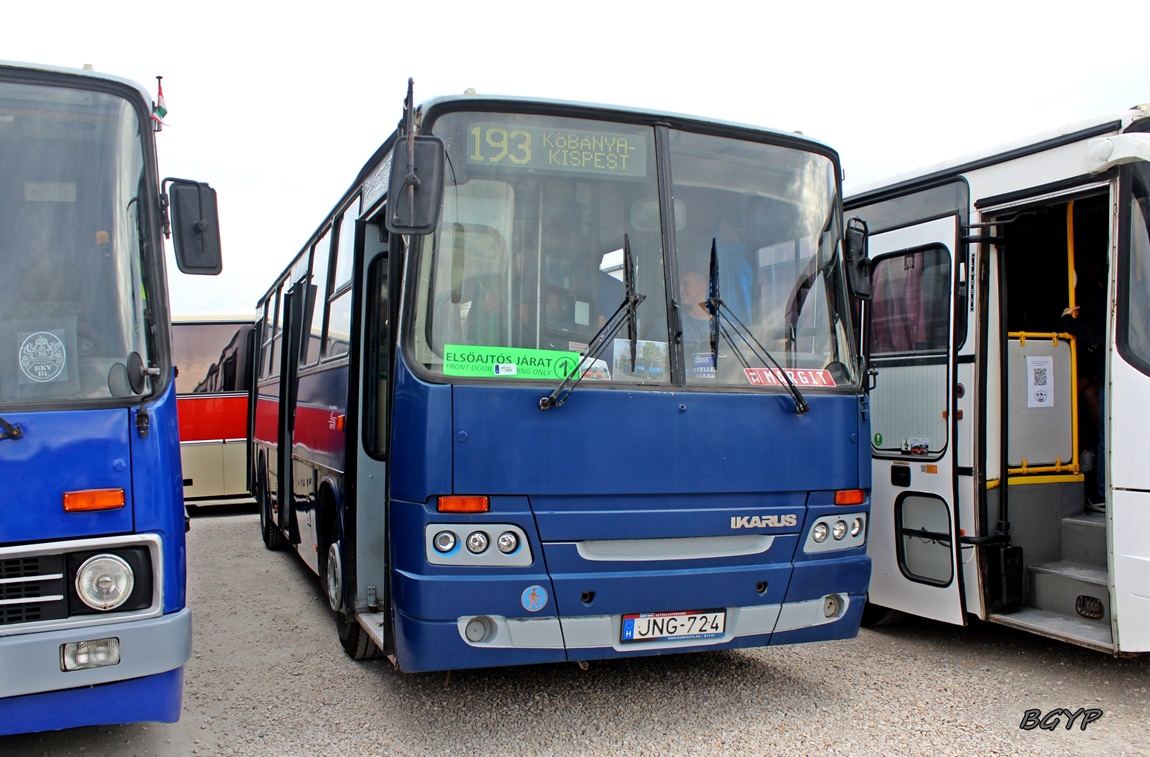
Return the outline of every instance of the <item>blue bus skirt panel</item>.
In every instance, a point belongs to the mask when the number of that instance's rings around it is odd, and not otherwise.
[[[89,687],[0,699],[0,736],[90,726],[115,725],[142,722],[177,722],[182,712],[183,667],[146,677]]]
[[[6,637],[6,644],[0,647],[0,670],[5,671],[0,683],[0,734],[22,733],[88,725],[132,723],[152,720],[170,722],[178,720],[181,709],[183,668],[192,653],[191,610],[185,609],[177,613],[151,618]],[[67,672],[60,671],[60,648],[64,643],[112,637],[120,639],[121,662],[117,665]]]

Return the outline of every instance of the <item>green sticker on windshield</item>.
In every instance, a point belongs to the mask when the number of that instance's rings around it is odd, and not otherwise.
[[[581,357],[578,352],[521,348],[462,345],[449,345],[444,346],[443,374],[449,376],[472,377],[486,377],[561,380],[569,375],[575,368]]]

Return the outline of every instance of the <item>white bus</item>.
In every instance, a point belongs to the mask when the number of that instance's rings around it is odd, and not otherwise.
[[[964,625],[972,616],[1114,654],[1150,651],[1150,467],[1145,464],[1143,435],[1150,426],[1150,106],[1142,106],[868,186],[846,199],[846,216],[863,219],[868,227],[873,299],[864,309],[861,325],[874,385],[871,394],[873,497],[868,546],[874,566],[864,624],[890,621],[898,611]]]

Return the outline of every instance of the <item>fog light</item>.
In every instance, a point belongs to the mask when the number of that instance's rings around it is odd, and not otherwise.
[[[846,536],[847,530],[847,526],[846,522],[842,520],[839,520],[834,523],[832,534],[835,540],[841,540]]]
[[[477,531],[470,534],[467,538],[467,547],[470,552],[477,554],[484,552],[487,548],[489,544],[489,540],[487,536],[484,532]]]
[[[60,647],[61,663],[61,670],[65,672],[115,665],[120,663],[120,646],[119,639],[114,637],[100,639],[67,643]]]
[[[435,549],[441,553],[446,553],[451,551],[456,547],[457,541],[455,534],[449,531],[441,531],[435,535],[433,542]]]
[[[829,530],[826,524],[821,521],[814,526],[812,533],[813,540],[817,543],[823,543],[827,538]]]
[[[850,534],[853,538],[859,536],[863,528],[863,522],[862,518],[856,518],[851,522]]]
[[[824,599],[824,604],[823,611],[826,618],[836,617],[840,613],[841,603],[840,598],[836,595],[827,595]]]
[[[501,533],[497,541],[498,549],[505,554],[509,554],[517,550],[519,546],[519,537],[514,533],[510,531]]]
[[[126,602],[134,586],[134,575],[128,563],[116,555],[104,554],[91,557],[83,563],[77,572],[75,582],[76,593],[87,606],[102,611],[112,610]]]
[[[482,617],[476,617],[469,620],[466,625],[464,633],[468,641],[475,643],[479,643],[485,641],[489,636],[491,632],[491,627],[486,618]]]

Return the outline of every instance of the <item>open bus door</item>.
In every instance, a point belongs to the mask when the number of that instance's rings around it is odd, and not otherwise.
[[[291,544],[299,544],[298,531],[293,522],[294,514],[294,479],[292,465],[298,377],[297,370],[302,337],[306,316],[306,300],[307,280],[294,283],[283,295],[282,311],[285,340],[281,355],[280,375],[284,378],[279,383],[278,413],[279,443],[276,448],[278,476],[277,496],[279,505],[276,521],[279,528],[288,530]]]
[[[878,374],[870,395],[872,426],[872,507],[867,549],[873,564],[868,600],[871,620],[882,616],[884,607],[956,624],[965,624],[960,536],[963,532],[957,505],[958,458],[956,396],[958,370],[956,349],[966,322],[965,301],[966,270],[963,253],[954,251],[960,237],[957,214],[870,235],[873,299],[867,304],[864,337],[870,365]],[[956,330],[955,310],[962,317]]]
[[[1144,437],[1150,424],[1150,407],[1145,400],[1150,394],[1150,162],[1139,160],[1121,168],[1118,222],[1118,306],[1116,315],[1117,351],[1108,353],[1110,383],[1105,401],[1105,412],[1110,428],[1106,429],[1109,512],[1112,544],[1113,586],[1114,648],[1123,652],[1150,651],[1150,603],[1147,599],[1147,588],[1150,584],[1150,542],[1144,536],[1150,532],[1150,470],[1145,461]],[[1147,135],[1136,135],[1141,141],[1150,142]]]

